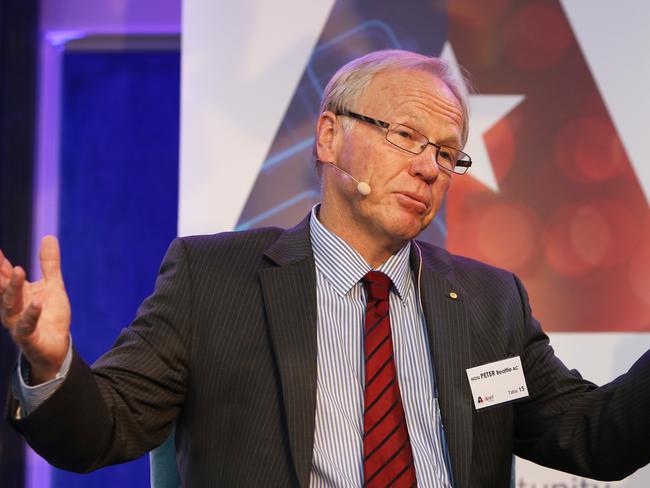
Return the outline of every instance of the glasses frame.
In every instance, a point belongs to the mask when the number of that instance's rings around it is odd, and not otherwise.
[[[415,129],[404,124],[391,124],[387,122],[360,114],[347,110],[343,109],[336,112],[336,116],[347,116],[387,130],[385,137],[387,142],[396,147],[412,154],[421,154],[429,144],[436,148],[435,161],[436,165],[445,171],[449,171],[459,175],[465,174],[472,164],[471,156],[460,150],[451,146],[437,144],[431,141],[423,134]],[[421,150],[417,152],[407,149],[394,143],[387,138],[391,127],[391,125],[396,126],[401,125],[421,135],[423,139],[427,141],[427,144],[423,146]],[[456,166],[452,169],[446,166],[442,165],[438,162],[438,156],[440,151],[443,147],[451,149],[466,157],[467,161],[461,158],[456,162]]]

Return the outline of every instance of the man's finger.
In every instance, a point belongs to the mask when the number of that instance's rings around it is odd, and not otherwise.
[[[8,280],[11,276],[13,268],[10,261],[5,257],[1,250],[0,251],[0,277],[4,277]]]
[[[15,267],[8,286],[2,295],[2,308],[4,309],[5,315],[11,316],[20,312],[22,308],[22,293],[25,280],[25,271],[20,267]]]
[[[0,276],[0,299],[1,297],[1,296],[5,291],[9,284],[10,280],[2,275],[1,273]]]
[[[34,331],[42,310],[41,304],[33,301],[21,315],[14,330],[14,333],[18,339],[22,338],[29,335]]]
[[[60,253],[58,241],[55,237],[50,235],[51,236],[46,236],[42,239],[39,254],[40,264],[43,277],[46,281],[62,281],[60,261]]]

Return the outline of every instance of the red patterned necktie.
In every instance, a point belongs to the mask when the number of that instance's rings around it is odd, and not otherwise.
[[[412,453],[394,362],[389,313],[389,295],[391,284],[391,279],[382,272],[372,271],[364,276],[363,280],[368,296],[364,328],[365,356],[364,433],[364,487],[411,487],[416,485],[416,479]]]

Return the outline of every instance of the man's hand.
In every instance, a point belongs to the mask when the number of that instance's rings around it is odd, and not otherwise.
[[[63,364],[69,347],[71,314],[69,300],[65,289],[61,271],[59,246],[56,237],[47,236],[42,239],[39,255],[42,274],[43,278],[39,281],[31,283],[26,280],[25,271],[19,266],[13,267],[0,250],[0,320],[22,352],[25,358],[31,365],[31,384],[38,384],[54,378]]]

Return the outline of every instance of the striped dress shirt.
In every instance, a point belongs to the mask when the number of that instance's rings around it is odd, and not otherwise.
[[[317,207],[313,207],[310,223],[311,237],[316,266],[318,315],[317,320],[317,386],[316,419],[313,460],[310,482],[311,488],[330,487],[363,487],[363,443],[364,379],[363,324],[367,298],[361,278],[373,269],[353,248],[323,226],[317,219]],[[406,417],[407,426],[411,442],[418,486],[439,488],[451,487],[450,462],[438,405],[433,367],[424,316],[420,307],[413,275],[409,265],[410,242],[377,269],[390,277],[394,285],[390,294],[390,317],[397,375]]]

